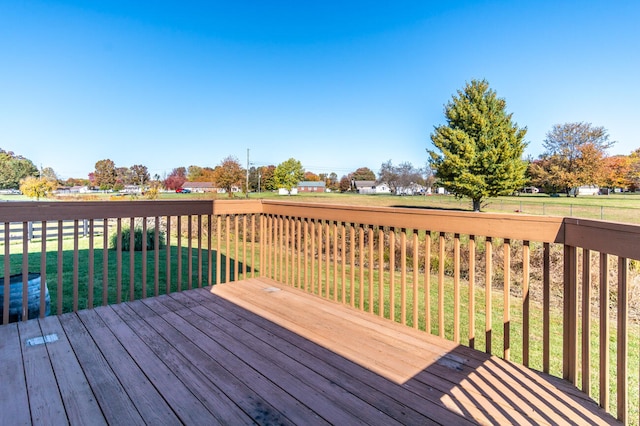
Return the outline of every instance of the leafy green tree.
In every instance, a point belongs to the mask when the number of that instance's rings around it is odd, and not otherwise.
[[[278,188],[283,188],[287,190],[290,195],[292,189],[304,178],[304,169],[300,161],[290,158],[277,166],[274,172],[274,180]]]
[[[104,159],[96,162],[95,166],[95,170],[93,174],[93,184],[98,187],[102,190],[106,190],[113,189],[116,183],[117,179],[115,163],[109,159]]]
[[[202,175],[203,173],[203,168],[199,166],[193,165],[192,165],[187,168],[187,180],[191,182],[197,182]]]
[[[547,134],[543,144],[546,150],[542,157],[549,159],[555,167],[550,172],[549,178],[558,183],[569,197],[571,188],[585,185],[596,185],[602,181],[603,169],[602,171],[603,160],[606,156],[606,150],[616,142],[609,141],[608,131],[603,127],[595,127],[591,123],[578,122],[574,123],[556,124]]]
[[[457,93],[445,107],[446,125],[437,126],[431,135],[431,139],[437,150],[427,150],[430,156],[430,164],[436,171],[436,177],[442,186],[459,197],[471,198],[474,211],[480,211],[482,202],[485,198],[509,194],[525,184],[526,163],[521,159],[526,145],[524,139],[527,128],[519,128],[512,120],[512,114],[507,114],[505,100],[497,97],[496,92],[490,89],[487,80],[473,80]]]
[[[373,171],[366,167],[363,167],[359,168],[350,175],[351,179],[357,181],[375,181],[376,179],[375,173]]]
[[[241,187],[244,181],[246,171],[235,157],[230,156],[221,161],[220,165],[214,168],[213,177],[213,182],[217,187],[225,190],[229,197],[233,197],[233,187]]]
[[[8,152],[0,148],[0,189],[13,189],[18,188],[21,180],[29,176],[38,176],[38,169],[31,161],[10,151]]]
[[[36,198],[38,201],[40,198],[44,198],[52,194],[57,188],[57,181],[48,179],[37,178],[32,176],[29,176],[21,180],[20,185],[20,191],[25,195],[31,198]]]

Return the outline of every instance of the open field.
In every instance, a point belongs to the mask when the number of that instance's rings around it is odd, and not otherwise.
[[[640,193],[629,193],[627,194],[614,194],[605,196],[553,197],[543,194],[497,197],[486,201],[482,211],[488,212],[504,212],[540,215],[575,217],[630,223],[640,223]],[[290,197],[296,201],[356,205],[450,209],[471,211],[471,201],[443,195],[419,196],[363,195],[349,193],[315,193],[313,194],[300,194]],[[93,194],[89,195],[59,197],[55,200],[129,200],[136,198],[128,195],[118,196],[111,194]],[[167,192],[160,195],[160,199],[227,199],[225,194],[180,194]],[[264,198],[275,199],[287,197],[268,192],[250,194],[251,199]],[[0,201],[29,201],[27,197],[19,195],[0,195]],[[235,198],[243,198],[242,194]]]

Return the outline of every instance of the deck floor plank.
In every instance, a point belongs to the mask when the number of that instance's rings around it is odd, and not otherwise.
[[[266,403],[259,398],[249,387],[237,382],[234,376],[219,366],[215,359],[205,352],[196,344],[181,334],[160,317],[152,315],[138,315],[141,311],[149,310],[142,302],[138,301],[113,306],[114,311],[119,315],[121,319],[127,322],[141,339],[147,343],[156,356],[162,360],[184,383],[188,385],[194,395],[206,405],[211,408],[222,423],[227,424],[244,424],[253,413],[255,422],[270,423],[284,423],[281,417],[266,417],[264,413],[273,411],[273,407],[265,407]],[[160,339],[171,344],[172,349],[168,351],[165,343],[160,343]],[[243,404],[251,407],[251,410],[244,411],[240,408]]]
[[[106,421],[110,424],[145,425],[145,422],[133,403],[122,385],[98,348],[77,314],[69,313],[59,317],[68,339],[72,347],[95,396],[101,408]]]
[[[69,342],[57,316],[49,316],[39,321],[43,336],[56,336],[58,340],[53,344],[47,344],[46,348],[56,377],[68,419],[71,424],[88,424],[97,425],[106,424],[100,408]]]
[[[162,421],[169,423],[175,422],[166,420],[173,416],[176,424],[184,423],[191,424],[221,424],[213,413],[192,394],[186,384],[181,381],[161,360],[156,357],[146,344],[138,338],[128,324],[121,321],[119,317],[110,306],[106,306],[87,311],[78,312],[80,316],[87,319],[85,324],[90,323],[97,328],[90,331],[94,336],[101,331],[109,331],[119,343],[113,349],[122,347],[128,354],[131,365],[131,371],[124,371],[133,378],[145,377],[136,388],[136,383],[127,383],[126,389],[136,391],[131,396],[146,420],[148,416],[147,412],[152,411],[158,420],[150,423]],[[121,362],[117,356],[114,361]],[[136,374],[136,369],[142,371]]]
[[[128,396],[142,417],[147,421],[155,423],[172,424],[180,424],[179,419],[153,384],[144,368],[136,362],[136,357],[131,353],[135,350],[126,347],[128,340],[123,339],[104,323],[102,317],[98,312],[102,313],[109,312],[110,307],[102,307],[91,310],[85,310],[78,313],[79,317],[92,337],[95,343],[119,381],[126,390]],[[146,364],[153,364],[153,360],[148,360]],[[119,324],[123,327],[128,327],[124,324]]]
[[[0,354],[2,354],[0,365],[0,378],[2,382],[2,386],[0,386],[0,424],[5,425],[11,424],[20,425],[26,425],[31,423],[29,403],[25,378],[20,339],[18,331],[18,327],[16,323],[0,326]]]
[[[42,338],[42,332],[38,321],[27,321],[18,323],[18,329],[22,346],[25,378],[27,385],[32,422],[37,423],[64,424],[67,420],[63,402],[53,369],[45,344],[28,344],[29,339]]]
[[[357,310],[270,280],[259,278],[156,297],[20,323],[0,326],[0,379],[4,385],[0,392],[0,424],[68,423],[73,424],[299,424],[310,425],[343,424],[620,424],[570,383]],[[59,339],[39,345],[25,346],[26,338],[56,334]]]

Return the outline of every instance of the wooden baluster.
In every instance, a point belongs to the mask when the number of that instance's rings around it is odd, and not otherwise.
[[[384,287],[384,265],[385,263],[384,258],[385,236],[383,227],[379,227],[378,232],[378,299],[378,309],[380,317],[384,317],[385,310]]]
[[[485,352],[491,355],[492,351],[492,277],[492,241],[491,237],[486,237],[485,242]]]
[[[599,284],[600,288],[599,301],[600,320],[599,329],[599,362],[599,403],[601,407],[608,411],[610,402],[609,384],[610,380],[609,374],[610,368],[610,352],[609,348],[610,342],[610,333],[609,320],[610,316],[609,307],[609,279],[608,254],[604,253],[600,253],[599,273]]]
[[[160,218],[156,215],[154,226],[154,296],[158,297],[159,293],[159,251],[160,241],[159,236]]]
[[[445,233],[440,231],[439,238],[439,266],[438,289],[438,310],[439,332],[439,336],[444,339],[445,335],[444,302],[444,294],[445,288],[444,284],[445,270],[445,261],[446,257],[445,246]]]
[[[10,230],[10,222],[4,222],[4,266],[3,295],[3,313],[2,324],[9,324],[10,292]]]
[[[460,296],[460,235],[456,233],[454,236],[454,325],[453,342],[460,343],[460,303],[461,305]]]
[[[577,386],[577,306],[578,302],[577,289],[577,251],[576,247],[564,245],[564,310],[563,333],[563,378]]]
[[[300,217],[295,220],[296,224],[296,230],[297,252],[297,275],[296,288],[303,288],[303,283],[302,278],[303,280],[302,267],[302,257],[303,253],[302,246],[302,223]]]
[[[413,292],[412,297],[412,324],[414,329],[418,329],[419,317],[418,319],[419,308],[418,298],[419,292],[418,293],[419,285],[418,271],[419,267],[419,251],[418,230],[413,228],[413,242],[412,240],[413,251],[412,255],[413,261],[412,270],[413,274],[412,285]]]
[[[147,287],[147,218],[143,216],[142,221],[142,241],[141,264],[141,290],[142,292],[141,297],[144,298],[146,297]],[[93,232],[90,233],[93,234]]]
[[[390,226],[389,231],[389,295],[389,318],[393,321],[395,321],[395,228]]]
[[[523,280],[522,284],[523,298],[523,355],[522,353],[523,361],[523,365],[528,367],[530,361],[529,357],[530,351],[530,292],[529,286],[530,276],[529,269],[530,271],[530,245],[529,241],[523,241]]]
[[[590,355],[591,329],[591,318],[590,314],[591,306],[591,282],[590,278],[591,272],[591,257],[589,249],[583,248],[582,253],[582,315],[582,391],[590,396],[590,378],[591,372],[590,363],[591,359]]]
[[[355,228],[355,224],[351,223],[349,224],[350,232],[350,242],[349,246],[350,260],[350,305],[355,308],[355,241],[356,237]]]
[[[177,219],[177,291],[180,292],[182,285],[182,254],[183,256],[182,249],[182,216],[178,214]]]
[[[628,260],[623,257],[618,257],[618,295],[617,318],[617,368],[616,372],[617,378],[617,419],[627,425],[628,405],[628,318]]]
[[[309,276],[308,278],[309,267],[309,220],[305,218],[304,223],[304,281],[304,290],[307,291],[309,290]]]
[[[401,323],[406,326],[407,323],[407,285],[406,272],[407,266],[406,259],[407,255],[406,248],[406,228],[401,228],[400,233],[400,247],[401,251],[400,258],[401,267],[400,265],[401,273]]]
[[[325,237],[323,238],[325,242],[325,289],[326,293],[325,297],[329,300],[331,292],[330,275],[330,265],[331,261],[330,256],[331,247],[330,240],[330,225],[328,221],[326,221],[323,226],[324,232]]]
[[[116,248],[116,303],[121,303],[122,283],[122,237],[122,222],[121,218],[117,218],[116,233],[116,241],[117,239]],[[61,235],[58,236],[61,237]]]
[[[202,269],[203,265],[202,252],[202,236],[203,232],[202,215],[198,215],[197,218],[198,237],[197,242],[197,254],[198,260],[197,264],[198,272],[197,276],[198,278],[198,288],[201,288],[203,284],[203,278]],[[146,218],[144,222],[146,225]]]
[[[256,238],[256,216],[254,213],[251,217],[251,267],[250,265],[251,271],[251,277],[254,278],[256,277]]]
[[[424,300],[425,322],[425,332],[431,334],[431,294],[430,296],[431,288],[431,230],[425,230],[425,262],[424,285]]]
[[[549,373],[550,369],[550,286],[551,282],[550,269],[550,243],[544,243],[543,254],[543,372]]]
[[[240,253],[239,228],[239,215],[235,214],[233,218],[234,222],[234,266],[233,270],[232,281],[236,281],[239,280],[240,268],[240,263],[239,259]]]
[[[102,288],[103,292],[102,297],[102,305],[105,306],[108,304],[108,273],[109,269],[108,258],[108,236],[109,234],[108,219],[104,218],[103,221],[103,261]],[[61,278],[59,275],[59,279]]]
[[[243,264],[242,271],[242,279],[246,279],[248,278],[247,274],[248,270],[247,248],[247,242],[248,238],[247,231],[248,231],[247,226],[247,214],[243,215],[242,216],[242,266]]]
[[[135,223],[135,218],[129,218],[129,301],[134,301],[135,279],[135,231],[134,227]]]
[[[315,293],[316,285],[315,270],[316,262],[315,258],[316,254],[316,225],[314,220],[310,224],[310,230],[309,230],[311,238],[310,257],[310,267],[311,265],[310,271],[311,289],[311,293]]]
[[[469,319],[469,347],[473,349],[475,348],[475,280],[475,266],[476,246],[475,235],[469,235],[469,262],[468,279],[469,287],[468,289],[469,293],[468,297],[469,301],[468,311]]]
[[[165,291],[168,295],[171,291],[171,232],[171,216],[167,216],[166,221],[166,265],[166,287]]]
[[[338,223],[334,221],[332,222],[333,244],[333,300],[337,302],[338,300]]]
[[[47,280],[47,225],[46,221],[42,221],[41,242],[41,250],[40,273],[41,277],[40,300],[40,318],[44,318],[46,309],[46,296],[45,292]],[[94,230],[93,227],[93,219],[90,220],[89,253],[89,279],[88,284],[89,288],[88,301],[88,307],[92,309],[93,305],[94,266],[93,264],[94,260],[93,235]]]
[[[187,281],[187,288],[192,290],[193,284],[192,280],[193,272],[193,266],[192,243],[192,228],[193,216],[188,214],[187,218],[188,222],[187,229],[187,273],[188,274]]]
[[[232,254],[231,249],[231,219],[230,215],[226,215],[225,218],[225,230],[224,228],[225,234],[225,283],[229,283],[231,280],[231,258]]]
[[[506,361],[510,359],[510,336],[511,326],[510,319],[511,321],[510,312],[510,294],[511,272],[510,239],[504,239],[503,244],[503,254],[504,262],[503,273],[504,277],[503,298],[503,357]]]
[[[317,281],[318,295],[321,296],[323,295],[323,281],[322,277],[323,273],[323,262],[322,258],[323,252],[323,241],[322,232],[323,224],[321,220],[318,220],[315,224],[316,229],[317,233],[317,241],[318,245],[317,250],[317,263],[318,267],[317,276]]]
[[[222,216],[218,215],[217,217],[216,238],[216,284],[221,284],[222,264],[221,244],[222,236]],[[267,262],[268,274],[270,271],[270,265],[268,260]]]
[[[73,254],[73,312],[77,312],[79,305],[79,232],[78,228],[79,222],[76,218],[73,223],[74,230],[73,233],[73,247],[74,245]],[[27,307],[26,303],[22,306]],[[28,253],[26,253],[27,259],[28,257]],[[23,297],[25,294],[23,292]]]
[[[375,265],[374,254],[374,231],[373,226],[368,226],[368,257],[369,261],[368,266],[368,277],[369,289],[368,287],[369,295],[369,306],[368,310],[370,314],[374,312],[374,269]]]
[[[358,225],[359,255],[359,309],[364,311],[364,302],[365,296],[364,292],[365,288],[364,289],[365,284],[364,279],[365,276],[364,271],[365,258],[364,239],[364,229],[363,225]]]

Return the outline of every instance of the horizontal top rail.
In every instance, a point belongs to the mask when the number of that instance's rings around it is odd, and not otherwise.
[[[135,200],[133,201],[119,201],[115,202],[95,201],[36,202],[13,202],[0,204],[0,222],[22,222],[52,220],[83,219],[119,218],[190,215],[260,213],[262,204],[257,200],[222,200],[218,201],[206,200]]]
[[[640,260],[640,226],[636,225],[594,220],[589,220],[573,218],[565,218],[564,244],[576,247],[580,247],[632,259]]]
[[[265,200],[263,204],[263,213],[321,219],[324,220],[356,223],[403,228],[432,230],[471,235],[479,235],[498,238],[508,238],[560,243],[563,239],[564,223],[562,217],[546,217],[523,215],[448,211],[400,207],[371,207],[285,202]]]
[[[0,204],[0,223],[59,220],[195,215],[267,214],[379,226],[425,230],[550,243],[560,243],[594,250],[633,259],[640,259],[640,226],[605,221],[533,215],[466,212],[402,207],[371,207],[331,204],[301,203],[292,201],[251,200],[136,200],[115,202],[95,201],[41,202],[13,202]]]

